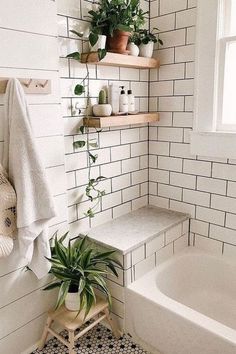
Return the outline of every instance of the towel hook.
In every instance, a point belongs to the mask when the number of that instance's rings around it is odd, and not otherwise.
[[[46,80],[45,83],[41,84],[42,83],[38,84],[43,88],[45,88],[48,83],[49,80]]]
[[[29,82],[24,84],[27,88],[29,88],[33,80],[34,79],[30,79]]]

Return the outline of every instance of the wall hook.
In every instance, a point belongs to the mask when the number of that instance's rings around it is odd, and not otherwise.
[[[29,88],[33,80],[34,79],[30,79],[29,82],[24,84],[27,88]]]

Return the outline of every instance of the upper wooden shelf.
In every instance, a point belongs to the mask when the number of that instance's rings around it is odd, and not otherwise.
[[[154,112],[150,113],[141,113],[134,115],[108,116],[110,117],[96,117],[84,118],[84,125],[89,126],[87,127],[102,128],[121,126],[129,125],[134,124],[139,124],[146,123],[155,122],[159,121],[159,114]]]
[[[84,63],[88,63],[107,66],[111,66],[128,67],[146,69],[155,68],[159,68],[160,64],[159,60],[154,58],[136,57],[135,56],[119,54],[115,53],[108,52],[105,57],[105,58],[100,61],[99,61],[97,52],[91,52],[89,53],[83,53],[81,56],[81,62]]]

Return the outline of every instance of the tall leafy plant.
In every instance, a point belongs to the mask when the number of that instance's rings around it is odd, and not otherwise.
[[[77,237],[69,241],[68,246],[65,246],[63,243],[69,233],[67,233],[58,239],[56,234],[54,238],[54,244],[51,248],[52,257],[48,259],[52,266],[50,272],[54,277],[54,280],[51,284],[44,288],[44,290],[51,290],[59,287],[58,297],[56,305],[58,309],[64,302],[68,292],[78,292],[78,302],[80,302],[80,310],[85,309],[85,318],[90,310],[92,305],[96,303],[96,297],[95,290],[98,289],[107,299],[111,307],[111,295],[106,284],[106,276],[110,274],[118,276],[115,266],[121,267],[121,264],[111,257],[114,255],[115,251],[111,250],[104,252],[98,249],[92,241],[86,236],[81,234]]]

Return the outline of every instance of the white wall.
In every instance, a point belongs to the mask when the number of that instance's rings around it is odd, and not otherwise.
[[[40,0],[40,6],[38,0],[2,0],[0,4],[0,41],[1,45],[0,62],[0,77],[24,77],[52,79],[52,93],[48,95],[27,95],[32,115],[32,123],[54,197],[58,214],[50,223],[50,235],[59,228],[67,228],[67,208],[64,157],[63,123],[61,118],[59,85],[56,10],[56,2],[49,0]],[[18,354],[23,352],[34,344],[40,337],[45,319],[45,312],[54,304],[54,294],[44,293],[41,289],[48,281],[47,277],[39,282],[31,272],[26,272],[23,268],[25,263],[19,256],[17,247],[10,257],[0,260],[0,354]],[[3,146],[3,95],[0,95],[0,154]]]
[[[236,251],[236,222],[236,160],[198,157],[190,154],[189,135],[193,125],[193,106],[195,30],[197,8],[197,0],[153,0],[151,4],[151,18],[150,23],[151,27],[158,27],[161,31],[160,36],[164,42],[163,48],[155,52],[161,58],[161,66],[159,71],[153,70],[151,74],[150,93],[150,110],[160,110],[160,121],[158,125],[152,124],[149,129],[149,203],[176,210],[190,213],[192,217],[190,225],[191,237],[191,242],[199,247],[206,248],[219,254],[235,257]]]

